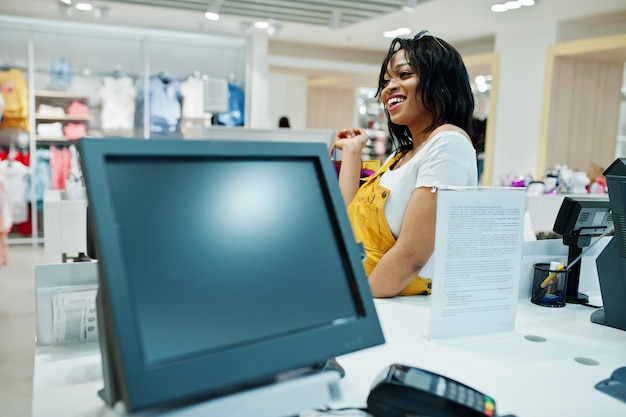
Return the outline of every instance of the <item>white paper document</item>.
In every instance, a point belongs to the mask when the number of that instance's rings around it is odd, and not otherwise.
[[[514,331],[522,252],[525,203],[525,188],[507,188],[473,187],[469,188],[438,190],[435,248],[435,270],[433,279],[429,338],[436,339],[470,336],[481,334]]]
[[[52,296],[53,321],[52,326],[53,343],[57,344],[83,342],[98,340],[98,331],[96,309],[96,290],[83,291],[63,292],[57,293]]]

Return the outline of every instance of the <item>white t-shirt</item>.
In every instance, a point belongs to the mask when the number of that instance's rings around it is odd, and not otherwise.
[[[181,83],[179,90],[183,98],[182,107],[182,116],[188,118],[199,118],[203,117],[204,111],[204,100],[205,102],[204,91],[205,88],[203,80],[191,77]]]
[[[29,186],[30,168],[18,161],[11,161],[5,160],[0,162],[1,169],[3,169],[5,176],[5,184],[9,206],[11,213],[12,223],[17,224],[28,221],[28,213],[27,194]]]
[[[396,169],[388,170],[381,176],[380,184],[391,191],[385,203],[384,212],[391,231],[396,238],[399,234],[404,215],[413,191],[416,187],[449,186],[476,186],[478,178],[477,169],[476,153],[470,141],[460,133],[453,131],[444,131],[431,138],[407,163]],[[424,278],[432,278],[434,264],[432,256],[419,274]]]
[[[103,79],[101,88],[99,93],[102,102],[101,119],[102,129],[106,131],[111,130],[132,130],[134,126],[135,108],[135,99],[137,92],[132,78],[125,76],[117,78],[107,76]]]

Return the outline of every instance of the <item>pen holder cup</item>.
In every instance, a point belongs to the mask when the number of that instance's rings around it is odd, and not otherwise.
[[[555,270],[550,270],[550,264],[545,263],[534,264],[534,277],[533,281],[531,301],[535,304],[547,307],[564,307],[566,303],[566,296],[568,271],[564,270],[559,271]]]

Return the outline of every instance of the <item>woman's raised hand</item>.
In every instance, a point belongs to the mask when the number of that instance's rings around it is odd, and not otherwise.
[[[341,150],[348,146],[357,148],[359,150],[363,149],[367,143],[369,138],[366,132],[359,128],[355,128],[351,129],[345,129],[338,131],[335,137],[335,147]]]

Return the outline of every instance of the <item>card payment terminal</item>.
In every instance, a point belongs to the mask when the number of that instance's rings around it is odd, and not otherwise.
[[[425,370],[398,364],[394,364],[385,369],[375,380],[367,400],[368,412],[376,417],[414,417],[418,416],[439,417],[497,417],[495,401],[490,397],[472,388],[446,377]]]

